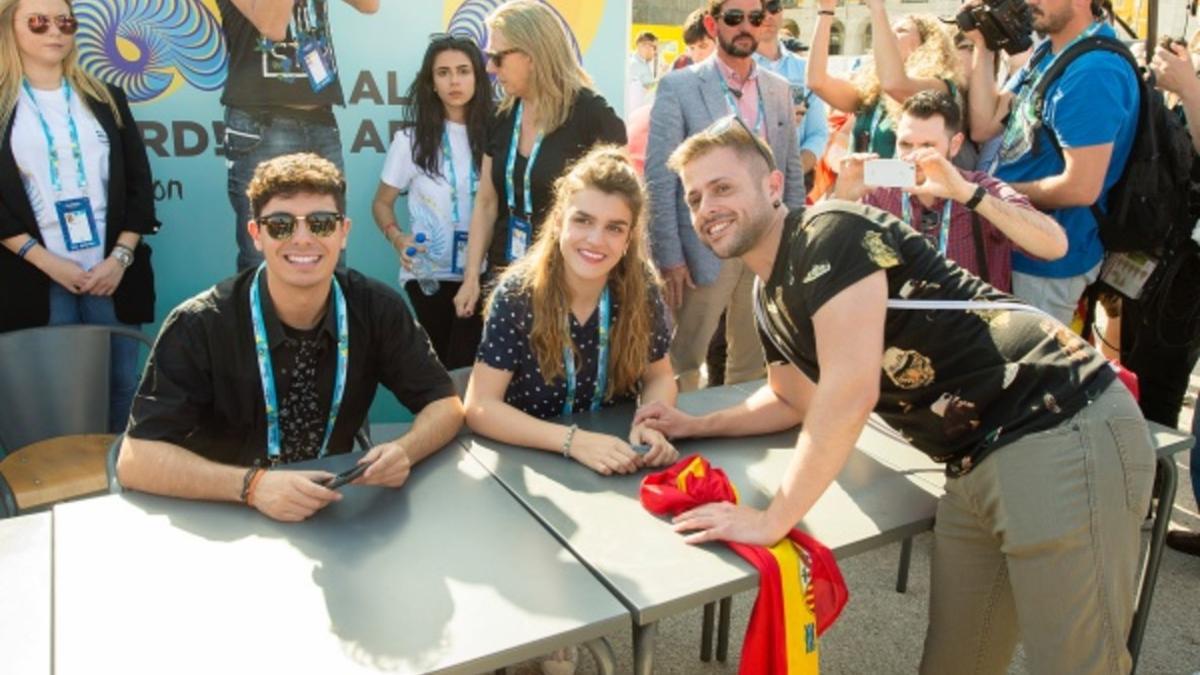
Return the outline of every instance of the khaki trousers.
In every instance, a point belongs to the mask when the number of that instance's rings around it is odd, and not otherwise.
[[[670,350],[671,364],[676,374],[680,392],[698,389],[701,367],[722,312],[726,312],[727,365],[725,383],[730,384],[755,380],[765,376],[764,353],[758,336],[753,310],[753,290],[754,274],[738,259],[724,260],[717,279],[710,285],[685,290],[683,303],[675,315],[675,329]]]
[[[1100,397],[1069,420],[1052,429],[1030,435],[997,450],[966,476],[948,479],[937,513],[932,563],[929,624],[920,672],[930,674],[1006,673],[1017,639],[1023,642],[1030,672],[1052,674],[1129,673],[1132,660],[1125,646],[1132,621],[1140,559],[1140,524],[1147,512],[1156,462],[1148,431],[1135,401],[1123,385],[1115,381]]]

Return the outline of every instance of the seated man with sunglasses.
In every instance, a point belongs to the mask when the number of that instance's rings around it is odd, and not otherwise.
[[[652,255],[666,282],[665,299],[675,312],[676,328],[669,356],[682,392],[698,388],[701,368],[722,312],[726,312],[727,365],[725,383],[732,384],[761,378],[764,372],[763,350],[753,328],[752,301],[753,274],[737,259],[722,261],[703,245],[695,233],[678,177],[666,167],[668,155],[687,139],[732,113],[767,143],[778,158],[786,182],[783,200],[791,209],[803,206],[806,195],[789,84],[784,78],[756,65],[754,57],[768,15],[761,0],[709,0],[704,21],[707,32],[717,40],[716,55],[687,69],[672,71],[661,79],[652,110],[645,171],[650,201]]]
[[[896,129],[898,159],[915,165],[916,185],[902,188],[891,181],[881,181],[887,185],[866,185],[863,165],[877,156],[864,152],[844,157],[835,190],[835,197],[864,203],[885,210],[927,238],[946,257],[1003,292],[1012,293],[1012,253],[1015,248],[1038,259],[1053,260],[1066,255],[1068,243],[1065,231],[1054,219],[1033,207],[1027,198],[1007,184],[981,171],[964,171],[950,164],[964,142],[961,111],[954,98],[944,92],[928,89],[905,100]]]
[[[464,412],[449,377],[398,293],[354,271],[334,271],[352,224],[345,217],[345,182],[333,163],[308,153],[275,158],[259,165],[247,191],[254,215],[247,229],[266,262],[222,282],[177,307],[165,321],[139,387],[117,465],[118,479],[128,488],[189,499],[242,502],[277,520],[300,521],[341,497],[321,484],[333,475],[325,471],[283,471],[283,465],[352,450],[355,432],[362,427],[379,384],[386,386],[416,417],[409,432],[397,440],[375,446],[358,462],[371,464],[355,484],[401,487],[412,465],[447,443],[460,429]]]

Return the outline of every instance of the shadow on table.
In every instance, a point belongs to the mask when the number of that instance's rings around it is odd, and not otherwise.
[[[399,490],[351,486],[342,489],[345,497],[301,524],[278,523],[234,505],[187,502],[127,492],[126,497],[149,515],[167,516],[172,525],[209,541],[230,542],[251,538],[284,540],[312,563],[312,580],[323,592],[330,629],[343,642],[343,648],[354,660],[382,670],[425,670],[459,664],[493,653],[488,631],[504,632],[473,604],[476,616],[455,607],[455,591],[480,585],[531,615],[568,616],[565,600],[546,585],[563,576],[554,574],[553,569],[572,563],[554,558],[558,550],[540,528],[491,527],[483,511],[513,506],[508,496],[493,488],[478,494],[480,480],[492,480],[485,473],[471,477],[444,464],[471,460],[452,447],[443,450],[416,467],[408,483]],[[496,586],[497,567],[520,567],[522,549],[548,552],[529,573],[499,571],[504,585]],[[339,455],[304,467],[335,469],[349,465],[353,458]],[[249,577],[272,574],[270,569],[247,570]],[[254,585],[247,585],[246,600],[254,600]],[[245,605],[236,605],[228,611],[245,611]],[[525,523],[528,517],[516,510]]]

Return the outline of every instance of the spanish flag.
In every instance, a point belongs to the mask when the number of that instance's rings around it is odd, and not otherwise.
[[[745,675],[801,675],[819,672],[817,637],[833,624],[848,600],[848,591],[831,551],[814,538],[794,528],[786,538],[769,548],[726,542],[734,551],[753,565],[760,572],[760,587],[744,640],[739,672]],[[738,492],[721,469],[713,467],[700,455],[690,455],[664,471],[647,476],[642,483],[640,496],[644,507],[653,513],[675,515],[709,502],[722,501],[738,502]]]

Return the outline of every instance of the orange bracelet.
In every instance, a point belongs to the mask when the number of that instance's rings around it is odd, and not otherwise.
[[[255,490],[262,477],[266,473],[267,469],[263,468],[259,468],[251,479],[247,490],[246,503],[248,506],[253,507],[253,502]]]

